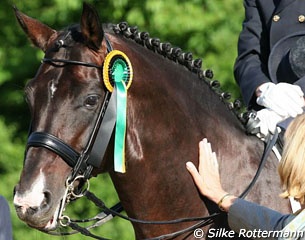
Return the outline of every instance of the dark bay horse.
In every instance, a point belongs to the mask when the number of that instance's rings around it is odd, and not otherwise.
[[[192,217],[207,216],[214,206],[201,197],[185,167],[185,163],[190,160],[198,164],[198,141],[207,136],[218,156],[222,182],[226,190],[239,195],[251,181],[258,167],[265,144],[255,137],[246,135],[243,124],[228,106],[211,87],[207,78],[197,73],[202,73],[191,58],[177,49],[151,38],[146,34],[124,24],[116,25],[109,24],[101,26],[98,15],[92,7],[84,4],[80,25],[71,25],[62,31],[54,30],[38,21],[27,16],[16,9],[16,16],[22,28],[34,45],[44,51],[45,56],[35,77],[27,84],[25,91],[32,118],[29,139],[22,172],[14,193],[14,202],[18,216],[30,226],[46,232],[53,230],[58,226],[58,214],[66,189],[66,183],[75,169],[70,162],[66,160],[65,153],[73,160],[73,155],[84,152],[93,131],[97,117],[108,91],[104,83],[103,70],[106,66],[105,59],[111,50],[119,50],[127,56],[132,66],[133,78],[127,93],[127,121],[125,147],[126,173],[114,171],[114,133],[110,140],[104,156],[99,156],[100,166],[91,167],[90,177],[108,171],[124,208],[129,217],[146,220],[161,221]],[[247,196],[248,199],[283,212],[291,211],[287,202],[278,197],[280,191],[276,157],[272,154],[269,158],[258,180]],[[150,238],[174,232],[192,226],[194,222],[161,225],[133,223],[136,239]],[[193,233],[189,232],[179,238],[194,238]],[[55,147],[49,145],[54,140]],[[62,148],[59,152],[55,148]]]

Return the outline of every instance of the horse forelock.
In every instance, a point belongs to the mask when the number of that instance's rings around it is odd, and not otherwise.
[[[61,48],[67,48],[71,47],[76,43],[84,43],[84,40],[82,35],[81,32],[79,24],[73,24],[60,31],[58,31],[55,39],[52,43],[47,50],[48,51],[57,51]]]

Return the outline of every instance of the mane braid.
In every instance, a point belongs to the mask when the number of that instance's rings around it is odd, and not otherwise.
[[[234,102],[228,101],[231,99],[231,95],[229,92],[225,92],[220,89],[220,84],[218,80],[213,80],[214,75],[211,69],[202,70],[202,59],[193,59],[193,56],[191,52],[184,52],[178,47],[173,47],[169,42],[162,43],[159,38],[151,38],[148,32],[139,32],[137,26],[128,26],[128,22],[122,22],[112,26],[113,30],[115,34],[120,34],[129,39],[133,40],[137,43],[167,58],[184,66],[199,77],[200,80],[202,80],[209,85],[212,90],[220,97],[220,100],[224,102],[231,112],[232,111],[244,125],[247,121],[250,113],[244,111],[245,108],[242,103],[238,98]]]

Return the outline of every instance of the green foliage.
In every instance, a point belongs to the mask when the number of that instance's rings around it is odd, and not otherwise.
[[[169,42],[173,45],[179,47],[184,51],[189,51],[193,53],[194,58],[203,58],[203,69],[212,69],[216,78],[221,82],[223,89],[232,93],[235,98],[239,97],[239,91],[233,79],[233,66],[236,55],[237,40],[244,14],[243,10],[242,1],[238,0],[151,0],[88,0],[87,2],[93,4],[98,10],[103,22],[110,22],[117,23],[121,21],[126,21],[131,25],[137,25],[140,30],[149,32],[151,37],[158,37],[164,42]],[[14,185],[18,182],[22,167],[24,147],[26,140],[29,118],[28,110],[23,98],[23,89],[26,82],[34,76],[39,66],[42,55],[41,51],[33,48],[25,35],[20,29],[13,13],[12,4],[9,0],[1,1],[0,16],[1,25],[0,30],[0,126],[0,174],[1,180],[0,193],[6,197],[11,206],[14,235],[14,239],[55,239],[56,237],[50,236],[28,227],[17,218],[12,203],[12,194]],[[33,17],[56,29],[60,29],[72,23],[79,22],[83,2],[79,0],[33,0],[29,1],[15,0],[14,3],[20,10]],[[114,239],[133,239],[133,231],[130,224],[123,220],[116,219],[93,231],[95,234]],[[118,198],[108,176],[104,175],[92,180],[92,191],[104,199],[109,207],[116,202]],[[81,200],[69,208],[70,213],[80,218],[94,216],[98,209]],[[84,239],[77,235],[70,237],[63,237],[60,239]]]

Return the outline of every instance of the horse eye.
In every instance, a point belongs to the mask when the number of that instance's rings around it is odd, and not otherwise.
[[[96,105],[97,105],[99,98],[99,96],[97,95],[91,95],[87,97],[84,104],[86,107],[90,107],[91,108],[95,106]]]

